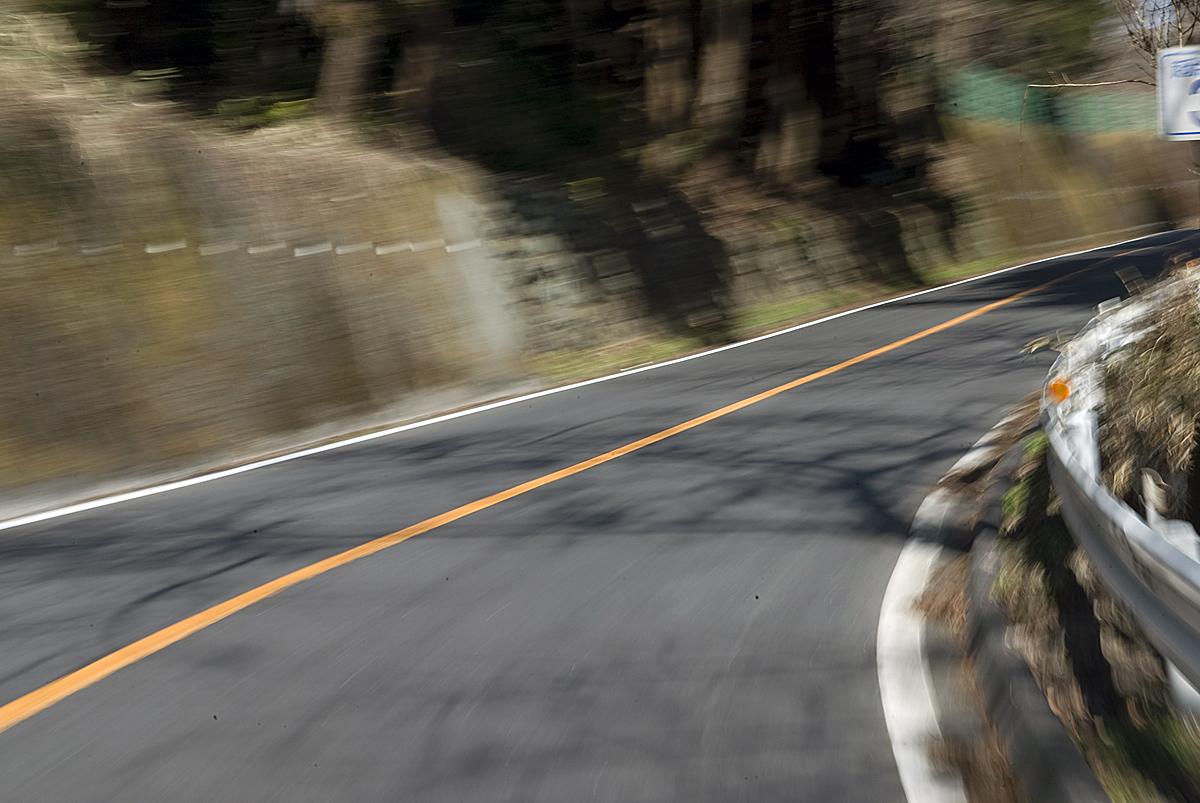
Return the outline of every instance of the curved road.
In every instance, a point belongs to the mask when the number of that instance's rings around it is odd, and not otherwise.
[[[917,505],[930,485],[1010,405],[1038,385],[1050,357],[1021,357],[1020,347],[1042,334],[1083,324],[1097,302],[1123,293],[1112,269],[1132,262],[1154,274],[1167,254],[1200,244],[1195,235],[1178,233],[1047,262],[869,309],[732,349],[153,496],[0,531],[0,706],[0,796],[1,800],[406,800],[455,801],[904,800],[881,709],[874,653],[881,598]],[[510,499],[460,511],[422,534],[278,591],[172,644],[160,629],[301,567],[535,478],[545,479]],[[146,654],[105,678],[94,662],[148,635]],[[713,417],[704,415],[787,383],[797,386]],[[632,442],[637,447],[603,462],[582,462]]]

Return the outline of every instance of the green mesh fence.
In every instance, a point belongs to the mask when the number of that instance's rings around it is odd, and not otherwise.
[[[1098,87],[1053,89],[1028,88],[1025,82],[1001,71],[976,68],[958,72],[949,82],[945,112],[956,117],[1008,123],[1019,126],[1023,118],[1025,123],[1047,125],[1074,132],[1093,133],[1116,131],[1152,131],[1156,129],[1156,102],[1153,90],[1147,87],[1131,88]]]

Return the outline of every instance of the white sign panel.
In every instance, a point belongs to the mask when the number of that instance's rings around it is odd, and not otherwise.
[[[1165,138],[1175,140],[1200,140],[1200,45],[1161,49],[1157,55],[1157,78],[1159,109],[1159,132]]]

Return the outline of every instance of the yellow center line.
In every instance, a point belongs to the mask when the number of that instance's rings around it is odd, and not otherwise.
[[[296,570],[251,589],[148,635],[26,694],[0,706],[0,733],[111,675],[275,594],[335,569],[370,556],[395,545],[527,493],[583,472],[817,380],[837,373],[959,325],[1068,280],[1091,269],[1093,265],[987,304],[941,323],[825,368],[732,403],[588,459],[471,502],[384,536],[379,537]]]

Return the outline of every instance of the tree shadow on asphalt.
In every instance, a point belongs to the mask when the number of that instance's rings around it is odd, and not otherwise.
[[[1196,252],[1197,235],[1188,234],[1161,238],[1165,241],[1183,240],[1174,247],[1155,253],[1145,253],[1135,250],[1149,246],[1139,243],[1102,249],[1099,258],[1093,253],[1061,258],[1036,268],[1014,271],[954,289],[952,295],[928,294],[901,302],[897,306],[916,307],[975,304],[981,306],[1032,288],[1051,280],[1095,265],[1080,276],[1020,299],[1021,305],[1032,308],[1093,306],[1108,299],[1127,296],[1128,292],[1115,270],[1134,266],[1148,281],[1158,277],[1170,267],[1170,258],[1177,253]]]
[[[610,424],[639,438],[685,418],[677,399],[667,397],[631,412],[555,427],[552,420],[476,430],[468,437],[441,436],[435,427],[315,456],[249,475],[254,479],[213,509],[204,486],[24,528],[0,539],[0,618],[8,622],[0,638],[0,690],[42,682],[195,611],[315,560],[480,497],[614,448],[632,438],[614,437]],[[623,534],[680,540],[739,537],[745,533],[803,539],[820,531],[822,506],[836,506],[854,513],[839,524],[850,537],[904,539],[921,492],[979,435],[981,405],[998,411],[1008,399],[947,409],[928,397],[904,401],[907,377],[923,377],[913,392],[935,387],[944,392],[986,378],[987,371],[1020,367],[1023,360],[999,321],[993,326],[983,324],[956,330],[953,351],[931,338],[887,355],[891,371],[852,370],[818,381],[825,394],[787,393],[761,407],[751,408],[482,514],[489,521],[516,517],[518,529],[452,525],[424,538],[500,538],[555,534],[561,550],[581,539]],[[1021,302],[1073,311],[1102,299],[1067,282]],[[1020,274],[989,280],[982,304],[1031,285]],[[747,372],[740,380],[748,389],[789,372],[786,368]],[[665,477],[674,490],[665,497],[654,489]],[[940,303],[925,295],[904,305]],[[74,645],[64,653],[59,642],[64,638]],[[772,507],[770,518],[756,509]]]

